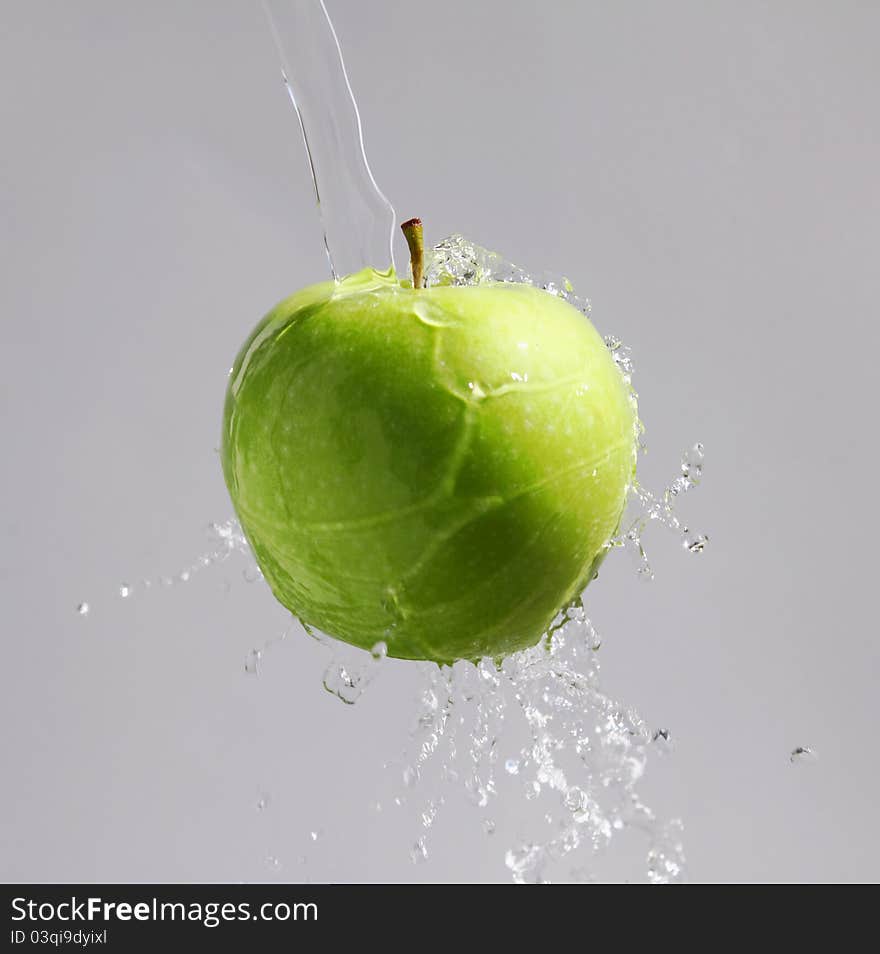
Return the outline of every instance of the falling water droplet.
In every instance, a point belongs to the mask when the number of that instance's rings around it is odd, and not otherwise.
[[[120,598],[127,598],[131,593],[131,587],[126,583],[121,583],[118,590]]]
[[[82,616],[88,615],[90,611],[90,605],[86,602],[80,602],[77,607],[77,613]]]
[[[697,483],[702,475],[704,459],[704,448],[702,443],[697,442],[683,455],[681,467],[682,476],[690,480],[691,483]]]
[[[709,538],[705,535],[701,534],[692,535],[686,534],[683,539],[683,545],[690,553],[702,553],[708,543]]]
[[[505,771],[512,776],[518,774],[520,767],[519,761],[512,758],[510,758],[505,761]]]
[[[428,851],[425,837],[423,836],[416,841],[411,850],[410,855],[411,859],[414,864],[424,863],[428,857]]]
[[[246,656],[245,665],[245,672],[251,675],[258,675],[262,652],[256,649],[252,649]]]
[[[673,747],[672,735],[669,729],[665,728],[658,728],[652,735],[652,742],[655,744],[657,752],[662,755],[671,752]]]
[[[323,685],[326,691],[332,694],[348,705],[354,704],[362,694],[364,686],[364,680],[362,675],[349,669],[345,664],[333,660],[324,672]]]
[[[793,764],[812,764],[818,762],[818,755],[813,749],[803,746],[797,746],[790,754],[790,762]]]

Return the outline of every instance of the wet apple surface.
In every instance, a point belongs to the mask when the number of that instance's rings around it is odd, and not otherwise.
[[[557,611],[590,582],[618,525],[635,468],[635,412],[629,388],[592,323],[572,305],[534,286],[501,282],[469,287],[418,288],[368,269],[340,281],[311,286],[280,303],[256,327],[234,363],[226,398],[222,446],[223,472],[239,519],[274,595],[298,618],[332,636],[368,649],[383,640],[391,656],[448,662],[503,655],[536,643]]]

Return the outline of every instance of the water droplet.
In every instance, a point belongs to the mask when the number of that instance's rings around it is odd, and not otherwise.
[[[373,645],[370,651],[373,659],[378,661],[386,658],[388,652],[388,648],[385,641],[379,641]]]
[[[483,820],[482,825],[483,830],[487,835],[491,835],[495,833],[496,829],[496,823],[491,819],[487,818]]]
[[[276,871],[280,870],[282,866],[280,860],[276,856],[272,855],[268,855],[266,858],[266,866],[272,870]]]
[[[319,829],[319,830],[312,831],[309,833],[312,843],[317,842],[320,837],[323,831]]]
[[[270,798],[268,794],[261,794],[258,798],[256,804],[256,809],[258,812],[262,812],[266,810],[269,804]]]
[[[426,808],[421,814],[421,820],[423,827],[427,829],[431,828],[437,815],[438,807],[437,803],[431,801]]]
[[[363,693],[364,681],[363,675],[351,670],[344,664],[334,661],[326,668],[323,679],[323,685],[326,691],[337,697],[346,704],[351,705],[357,701]]]
[[[707,545],[709,538],[705,535],[701,534],[697,534],[693,536],[687,535],[683,538],[683,545],[690,553],[702,553]]]
[[[818,762],[818,755],[813,749],[803,746],[797,746],[790,754],[790,762],[793,764],[813,764]]]
[[[243,579],[248,583],[253,583],[263,578],[262,571],[256,566],[251,566],[245,568],[242,572]]]
[[[673,751],[673,739],[672,734],[668,728],[659,728],[651,734],[651,740],[655,752],[660,756],[665,756]]]
[[[408,765],[404,767],[402,774],[402,778],[405,786],[410,788],[415,786],[419,778],[419,770],[414,766]]]
[[[253,648],[247,655],[245,661],[245,672],[251,675],[258,675],[262,656],[262,651]]]
[[[121,583],[118,589],[119,595],[122,598],[127,598],[131,593],[131,587],[126,583]]]
[[[582,789],[576,786],[572,786],[566,792],[563,799],[566,809],[573,814],[581,813],[585,810],[588,804],[588,797]]]
[[[682,458],[681,468],[682,476],[694,484],[698,483],[703,471],[704,455],[704,449],[702,444],[698,442],[692,446],[692,448],[685,453]]]
[[[510,758],[505,761],[504,767],[506,772],[511,775],[516,775],[519,773],[520,765],[519,761],[512,758]]]
[[[477,775],[475,775],[465,781],[465,792],[471,803],[480,808],[486,807],[488,803],[490,795],[494,794],[494,786],[491,780],[484,780]]]
[[[424,863],[428,857],[428,851],[425,837],[423,836],[416,841],[411,850],[410,855],[411,859],[414,864]]]
[[[88,602],[80,602],[76,609],[77,613],[81,616],[85,616],[89,614],[90,610],[90,606]]]

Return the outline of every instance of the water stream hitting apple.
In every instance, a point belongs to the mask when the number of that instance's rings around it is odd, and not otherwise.
[[[354,704],[385,665],[417,666],[422,686],[414,726],[404,758],[394,763],[401,776],[391,807],[419,799],[422,806],[409,853],[414,864],[429,859],[431,832],[445,800],[461,790],[482,815],[482,829],[491,841],[497,832],[492,812],[498,798],[514,798],[541,807],[528,833],[504,849],[504,860],[514,881],[591,880],[591,861],[624,829],[642,832],[646,843],[645,877],[653,883],[678,882],[685,877],[680,821],[659,819],[640,797],[637,786],[649,760],[670,750],[670,731],[649,726],[636,711],[605,694],[599,681],[601,641],[579,589],[568,597],[535,645],[476,658],[473,653],[433,654],[443,663],[386,660],[393,634],[365,625],[359,648],[344,645],[312,625],[294,620],[281,638],[303,630],[326,647],[331,657],[323,677],[324,687],[346,704]],[[263,4],[281,59],[283,80],[302,128],[319,208],[332,284],[369,268],[371,283],[396,282],[392,243],[396,214],[372,175],[364,150],[361,123],[332,24],[321,0],[269,0]],[[456,234],[427,248],[424,259],[425,299],[435,290],[448,297],[455,288],[474,298],[494,288],[526,288],[525,297],[546,295],[550,308],[576,310],[588,326],[590,307],[564,278],[530,272]],[[640,579],[653,577],[643,543],[644,530],[654,522],[674,532],[686,552],[702,554],[708,538],[689,529],[675,511],[679,497],[699,484],[703,466],[703,445],[696,444],[682,457],[680,471],[660,494],[649,492],[631,475],[625,486],[626,510],[602,541],[606,549],[633,552]],[[242,558],[244,580],[256,584],[264,575],[238,519],[212,524],[213,548],[176,574],[118,585],[118,597],[126,599],[138,591],[183,583],[220,562]],[[632,412],[629,438],[634,457],[642,443],[629,349],[609,334],[602,349]],[[273,640],[250,652],[243,668],[249,679],[258,676]],[[526,729],[527,743],[509,750],[510,722]],[[423,318],[447,321],[447,310],[428,307]],[[522,368],[504,368],[514,394]],[[539,472],[543,462],[537,445],[527,450]],[[583,431],[569,434],[575,461]],[[83,600],[76,612],[88,617],[95,604]],[[546,539],[542,559],[553,561],[552,545]],[[275,871],[281,863],[272,855],[266,863]],[[467,405],[474,397],[463,392],[460,403]],[[510,630],[516,630],[515,605]],[[493,608],[492,620],[503,619]]]

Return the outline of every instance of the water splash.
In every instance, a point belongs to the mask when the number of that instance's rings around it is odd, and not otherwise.
[[[263,5],[281,59],[283,80],[297,114],[304,139],[324,233],[324,242],[331,273],[336,280],[370,265],[381,272],[394,268],[392,240],[396,219],[394,210],[374,179],[365,154],[360,116],[341,55],[339,41],[322,0],[264,0]]]
[[[571,283],[567,278],[548,272],[536,272],[526,269],[507,260],[499,254],[483,247],[456,233],[442,240],[426,252],[425,269],[425,286],[464,286],[495,282],[512,282],[532,285],[564,299],[588,316],[591,310],[589,301],[576,295]]]
[[[554,868],[577,857],[587,861],[606,849],[616,834],[628,828],[642,832],[647,841],[646,878],[653,883],[683,881],[684,857],[679,820],[661,821],[641,799],[636,788],[658,740],[668,741],[668,730],[652,731],[635,710],[614,700],[601,689],[596,631],[581,602],[558,615],[552,632],[533,648],[514,654],[498,664],[486,658],[476,665],[462,661],[451,667],[422,666],[425,681],[411,744],[412,761],[404,770],[404,783],[412,788],[421,785],[431,766],[433,786],[421,818],[423,830],[412,858],[420,863],[429,857],[428,834],[445,799],[436,793],[446,783],[455,784],[477,808],[484,809],[500,796],[524,799],[540,807],[540,821],[531,835],[506,849],[504,858],[514,882],[546,883]],[[527,740],[503,764],[504,786],[497,773],[498,750],[523,730]],[[483,820],[484,831],[495,833],[496,825],[490,820]]]
[[[212,544],[211,549],[201,554],[194,560],[173,574],[162,574],[152,577],[143,577],[137,585],[125,582],[118,585],[116,595],[118,599],[129,600],[139,594],[145,594],[157,588],[171,588],[191,582],[195,577],[236,555],[246,560],[242,575],[247,580],[262,580],[262,575],[239,522],[235,518],[208,524],[207,535]],[[77,605],[77,612],[81,615],[87,615],[91,610],[91,603],[84,601]]]
[[[624,547],[634,553],[638,563],[638,572],[641,578],[648,580],[653,579],[654,574],[644,546],[643,537],[648,526],[654,521],[677,535],[684,549],[693,554],[704,553],[709,541],[708,535],[692,531],[677,514],[676,505],[679,497],[698,486],[702,478],[704,455],[704,449],[702,443],[696,443],[682,455],[680,472],[660,494],[654,494],[636,481],[631,488],[628,511],[622,523],[624,529],[611,542],[613,546]]]

